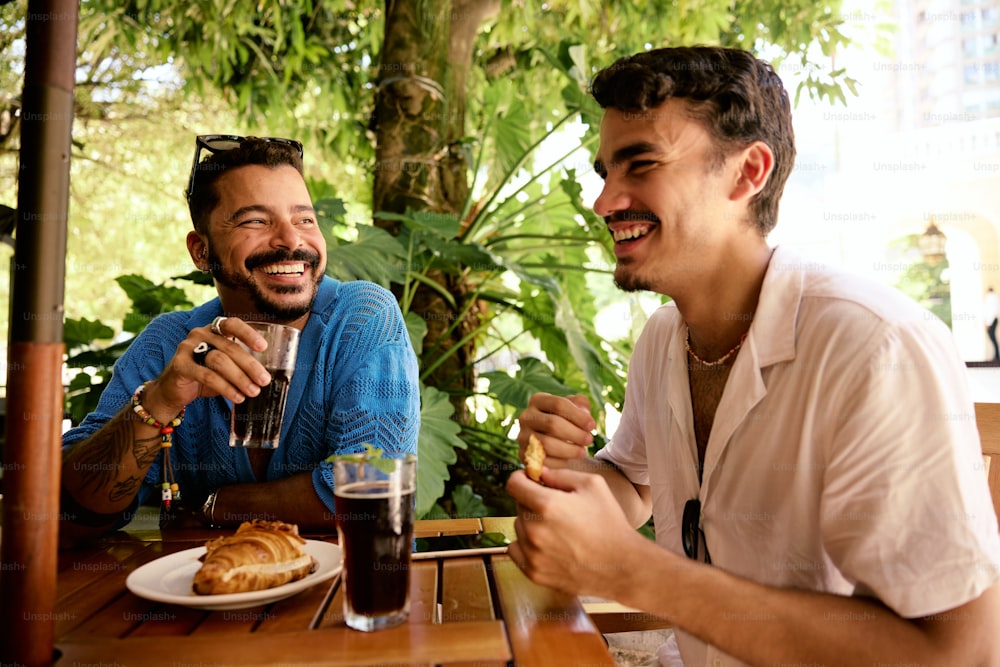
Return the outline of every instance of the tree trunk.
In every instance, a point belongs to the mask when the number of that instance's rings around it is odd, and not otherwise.
[[[466,84],[472,64],[472,49],[481,22],[499,12],[501,0],[386,0],[385,41],[380,64],[379,87],[375,108],[376,160],[373,201],[377,225],[398,234],[398,223],[378,219],[377,212],[405,213],[407,209],[424,215],[460,215],[469,192],[468,165],[456,143],[464,134]],[[463,312],[467,291],[458,276],[438,272],[428,276],[454,294],[455,308],[426,286],[418,289],[410,310],[424,318],[428,327],[423,350],[434,350],[432,360],[455,346],[476,324],[475,309],[449,333],[448,329]],[[467,341],[425,380],[427,384],[452,394],[459,420],[467,419],[464,398],[472,390],[475,380],[471,365],[474,358],[474,341]]]

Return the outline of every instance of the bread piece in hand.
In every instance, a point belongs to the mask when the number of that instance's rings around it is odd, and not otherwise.
[[[301,579],[315,570],[316,562],[304,549],[305,540],[299,536],[297,526],[279,521],[254,520],[242,524],[233,535],[212,540],[207,543],[202,566],[195,575],[192,586],[195,593],[202,595],[212,595],[238,593],[268,589]]]
[[[543,446],[539,439],[533,433],[529,435],[527,448],[525,450],[524,460],[527,476],[538,483],[541,479],[542,469],[545,458],[545,451]]]

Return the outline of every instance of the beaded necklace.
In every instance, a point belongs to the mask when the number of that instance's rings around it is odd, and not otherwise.
[[[742,334],[738,342],[734,347],[721,357],[714,361],[707,361],[698,356],[692,349],[690,341],[690,330],[688,329],[685,341],[685,348],[688,354],[697,362],[708,367],[717,367],[722,365],[737,353],[746,339],[747,333]]]

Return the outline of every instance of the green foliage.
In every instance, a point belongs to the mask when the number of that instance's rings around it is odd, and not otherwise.
[[[179,287],[160,284],[155,284],[145,277],[137,275],[127,275],[118,277],[116,281],[132,302],[132,309],[126,315],[123,324],[123,331],[135,334],[140,333],[151,319],[163,313],[190,307],[194,305],[188,298],[184,290]]]
[[[448,479],[448,467],[456,461],[456,450],[466,448],[465,444],[458,436],[460,429],[459,424],[451,418],[454,410],[446,395],[431,387],[424,386],[421,391],[421,421],[418,452],[417,509],[418,515],[425,514],[444,493],[444,481]]]
[[[923,259],[919,249],[919,234],[911,234],[895,240],[889,247],[899,261],[894,263],[905,263],[907,268],[898,276],[895,287],[938,317],[951,329],[952,324],[951,295],[949,285],[946,279],[948,264],[947,258],[935,264],[930,264]]]
[[[84,318],[65,318],[63,334],[67,353],[66,366],[76,371],[72,378],[66,392],[66,408],[73,423],[78,423],[96,408],[100,395],[110,380],[114,363],[128,347],[134,336],[141,332],[152,319],[160,314],[193,306],[183,287],[163,283],[155,283],[142,276],[131,274],[119,276],[116,280],[133,305],[122,323],[121,332],[134,334],[101,346],[100,341],[110,341],[116,337],[115,329],[104,323]],[[203,275],[196,272],[190,275],[173,278],[190,283],[204,281]]]
[[[464,136],[453,147],[469,157],[470,196],[457,217],[421,211],[372,211],[374,101],[380,78],[383,25],[394,4],[370,0],[287,0],[280,3],[235,3],[230,0],[82,0],[72,212],[68,281],[86,297],[71,299],[73,308],[92,308],[91,319],[115,311],[105,280],[139,270],[150,279],[123,276],[120,284],[131,303],[121,330],[134,334],[154,315],[186,304],[181,292],[159,281],[183,271],[168,258],[186,258],[182,235],[189,229],[181,194],[190,160],[191,135],[214,131],[295,136],[307,145],[306,169],[328,245],[330,274],[342,280],[368,279],[395,290],[425,378],[458,353],[458,347],[423,340],[429,321],[412,307],[417,288],[432,288],[455,310],[451,328],[471,317],[479,381],[467,396],[448,396],[435,387],[423,387],[419,493],[422,512],[511,511],[501,484],[518,462],[509,430],[533,390],[588,394],[599,425],[606,405],[621,408],[630,341],[607,341],[594,329],[599,303],[595,284],[606,284],[614,256],[602,221],[584,204],[578,174],[590,160],[551,150],[551,138],[573,124],[583,124],[583,152],[594,146],[600,111],[585,90],[594,73],[620,56],[651,47],[696,43],[750,47],[773,61],[780,74],[790,68],[806,73],[798,93],[844,103],[855,84],[842,69],[817,65],[817,55],[831,56],[846,43],[837,0],[819,4],[804,0],[647,0],[619,3],[596,0],[504,0],[501,12],[481,27],[466,80]],[[104,347],[87,343],[110,340],[110,328],[82,319],[66,321],[71,365],[97,369],[76,376],[69,398],[74,415],[82,416],[125,340]],[[24,6],[0,6],[9,41],[0,40],[0,77],[17,77],[24,67],[14,43],[23,32]],[[466,401],[475,417],[469,424],[454,420],[454,400]],[[376,217],[401,223],[396,237],[370,223]],[[426,0],[425,17],[449,16],[435,0]],[[638,327],[646,315],[637,310],[633,319]]]
[[[554,378],[550,370],[541,360],[531,357],[523,357],[519,363],[519,368],[513,376],[504,371],[493,371],[482,373],[480,377],[489,382],[491,391],[499,401],[520,411],[527,408],[531,396],[536,393],[543,392],[559,395],[568,395],[572,393],[571,389]]]
[[[345,461],[356,462],[360,464],[359,471],[363,470],[363,465],[372,465],[380,471],[384,473],[391,473],[396,470],[397,464],[397,459],[386,458],[382,450],[368,443],[364,443],[365,450],[359,453],[341,454],[336,454],[329,456],[324,460],[328,463],[334,463],[338,461]],[[408,460],[412,460],[412,455],[407,455]]]
[[[433,519],[462,518],[478,518],[492,515],[490,509],[483,502],[482,497],[474,492],[469,485],[461,485],[455,488],[447,504],[447,509],[440,504],[436,504],[424,514],[422,518]]]

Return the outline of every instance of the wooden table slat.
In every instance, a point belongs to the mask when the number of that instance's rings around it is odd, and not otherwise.
[[[247,635],[256,631],[273,614],[271,605],[265,604],[248,608],[231,610],[217,610],[208,612],[197,626],[191,629],[188,633],[193,635],[208,634]],[[294,629],[298,630],[308,629],[308,620]]]
[[[468,519],[454,519],[422,520],[417,522],[414,533],[416,537],[427,537],[443,535],[456,535],[475,534],[483,531],[482,521],[477,518],[470,518]]]
[[[57,588],[57,605],[81,589],[91,585],[99,577],[119,571],[125,571],[130,563],[134,563],[133,559],[151,547],[151,543],[138,541],[118,544],[98,549],[92,548],[60,552]],[[139,562],[137,566],[159,557],[164,552],[156,551],[147,561]]]
[[[121,549],[119,544],[112,545],[108,552],[112,556],[109,560],[97,561],[102,564],[102,569],[90,572],[88,583],[84,586],[76,586],[76,571],[88,572],[85,566],[96,562],[88,561],[72,571],[63,573],[57,580],[57,595],[55,623],[55,637],[62,637],[123,594],[130,595],[125,586],[125,581],[130,573],[142,565],[164,555],[171,548],[161,543],[144,543],[141,549]]]
[[[451,622],[495,620],[494,604],[483,557],[445,559],[442,564],[441,622],[447,623]]]
[[[332,580],[312,587],[290,598],[274,603],[265,613],[254,632],[265,633],[310,629],[315,620],[316,624],[325,612],[341,582],[341,577],[337,576]]]
[[[171,605],[165,605],[149,613],[147,617],[128,637],[175,637],[188,635],[192,632],[209,616],[210,612],[203,610]]]
[[[222,641],[210,635],[198,635],[183,637],[130,637],[115,642],[113,655],[109,655],[107,643],[87,641],[56,643],[61,655],[57,665],[96,664],[110,660],[127,667],[134,665],[176,667],[179,663],[261,665],[301,663],[329,665],[333,667],[352,667],[375,664],[450,664],[464,661],[479,664],[504,663],[512,658],[503,624],[500,620],[443,624],[407,624],[374,633],[358,632],[344,627],[255,635],[253,641]]]
[[[576,598],[530,582],[508,556],[492,558],[495,579],[507,629],[514,653],[518,656],[518,665],[526,667],[564,664],[613,667],[615,663],[608,652],[606,644]]]
[[[673,627],[671,623],[662,617],[632,608],[613,601],[601,600],[583,601],[584,609],[601,633],[613,633],[664,629]]]
[[[100,613],[89,616],[80,624],[69,632],[62,634],[63,638],[76,640],[106,638],[110,640],[126,636],[153,614],[161,607],[160,603],[146,600],[123,591],[119,597],[100,610]]]
[[[438,572],[437,563],[432,561],[411,562],[410,579],[410,589],[409,598],[410,602],[409,623],[414,624],[431,624],[437,622],[440,617],[437,604],[438,584]]]

